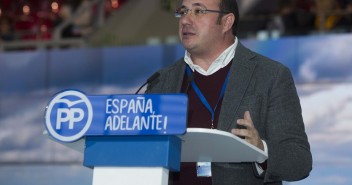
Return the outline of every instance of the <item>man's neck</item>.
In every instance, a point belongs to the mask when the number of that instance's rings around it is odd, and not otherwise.
[[[214,50],[215,49],[206,52],[200,53],[189,53],[191,54],[191,58],[194,64],[198,65],[199,66],[206,71],[207,71],[213,62],[229,47],[234,43],[232,42],[231,42],[219,48],[220,49]]]
[[[206,71],[208,70],[211,65],[214,61],[219,55],[215,56],[217,55],[214,55],[210,56],[212,55],[206,56],[207,55],[200,56],[199,54],[199,56],[192,54],[191,57],[194,64],[199,66]]]

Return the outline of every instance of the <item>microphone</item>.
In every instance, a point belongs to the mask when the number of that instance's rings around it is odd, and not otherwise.
[[[140,88],[134,93],[136,94],[140,93],[139,92],[144,86],[153,81],[160,76],[160,73],[159,72],[155,72],[152,76],[150,76],[144,84],[140,86]]]
[[[184,91],[184,92],[186,95],[188,91],[191,84],[194,79],[194,73],[191,72],[187,79],[187,85]]]

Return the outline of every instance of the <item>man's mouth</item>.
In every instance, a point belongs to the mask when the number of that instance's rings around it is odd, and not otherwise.
[[[183,36],[191,36],[195,35],[195,33],[189,32],[183,32],[183,34],[182,32]]]
[[[194,35],[194,33],[188,32],[183,32],[183,35],[186,36]]]

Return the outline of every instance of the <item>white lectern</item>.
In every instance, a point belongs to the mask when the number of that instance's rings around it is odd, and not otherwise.
[[[182,140],[182,150],[181,161],[184,162],[246,162],[263,161],[267,159],[267,155],[263,151],[252,145],[248,143],[244,140],[236,136],[231,133],[215,129],[193,128],[188,128],[185,135],[181,136]]]
[[[179,171],[180,162],[247,162],[262,161],[268,158],[264,152],[248,143],[242,139],[230,133],[214,129],[192,128],[188,128],[186,134],[181,136],[90,136],[72,143],[61,143],[84,154],[84,165],[93,169],[93,185],[167,185],[169,170],[174,171]]]

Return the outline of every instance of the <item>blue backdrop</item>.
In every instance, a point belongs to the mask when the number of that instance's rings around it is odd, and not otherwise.
[[[157,70],[174,62],[185,54],[181,45],[166,45],[164,46],[140,46],[107,48],[12,52],[0,53],[0,184],[15,185],[24,183],[29,184],[91,184],[92,171],[81,166],[82,160],[82,154],[64,147],[51,141],[43,136],[44,113],[46,105],[53,95],[61,90],[69,88],[79,89],[91,95],[96,94],[117,94],[132,93],[152,74]],[[350,47],[352,43],[352,35],[334,35],[286,38],[265,41],[247,40],[240,41],[246,46],[259,53],[282,63],[290,68],[294,76],[301,101],[305,123],[314,158],[314,164],[311,176],[302,181],[288,184],[305,184],[309,185],[334,184],[352,184],[352,178],[349,174],[352,170],[352,139],[351,135],[352,131],[352,53]],[[47,163],[52,165],[37,165]]]

